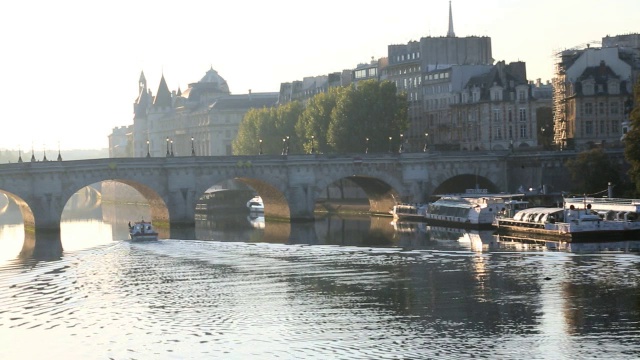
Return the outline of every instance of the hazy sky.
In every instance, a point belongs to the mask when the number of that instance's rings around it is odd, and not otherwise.
[[[412,0],[385,2],[350,0],[298,1],[288,0],[254,1],[139,0],[100,2],[76,0],[9,1],[0,7],[0,67],[2,122],[0,149],[42,150],[103,148],[108,146],[108,136],[114,127],[131,124],[140,71],[144,71],[149,86],[155,94],[163,72],[170,89],[186,89],[188,84],[199,81],[211,66],[226,80],[232,93],[277,92],[281,83],[353,68],[360,63],[387,56],[387,45],[402,44],[428,36],[445,36],[448,24],[448,0]],[[497,60],[526,61],[529,80],[550,80],[553,72],[552,54],[556,51],[593,41],[609,35],[639,32],[640,0],[545,0],[529,1],[507,0],[452,0],[456,36],[488,36],[492,38],[493,57]]]

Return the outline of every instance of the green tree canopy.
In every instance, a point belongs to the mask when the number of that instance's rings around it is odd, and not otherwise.
[[[570,191],[577,194],[585,194],[588,196],[599,196],[606,195],[609,181],[614,185],[621,185],[620,169],[612,162],[604,151],[600,148],[596,148],[591,150],[579,153],[576,158],[567,161],[566,165],[570,174],[572,187]]]
[[[233,142],[233,151],[234,155],[247,155],[258,154],[261,147],[264,154],[281,154],[285,145],[283,140],[288,138],[289,152],[294,152],[302,147],[295,133],[295,127],[303,108],[300,102],[295,101],[275,108],[271,108],[253,109],[248,111],[240,124],[237,136]]]
[[[324,152],[363,152],[365,148],[365,139],[369,139],[369,151],[386,152],[389,146],[389,136],[396,138],[408,127],[406,94],[397,94],[395,84],[388,81],[367,80],[358,83],[358,86],[332,88],[311,98],[306,107],[296,101],[270,109],[251,110],[245,116],[239,127],[237,138],[233,141],[233,153],[237,155],[246,154],[258,154],[261,138],[263,154],[280,154],[286,141],[290,154],[309,153],[313,145],[315,151]]]
[[[337,100],[336,107],[332,113],[331,121],[327,133],[327,142],[337,152],[363,152],[365,147],[365,139],[369,139],[368,145],[370,152],[383,152],[389,149],[389,137],[397,137],[408,128],[406,93],[397,94],[395,83],[388,81],[367,80],[358,83],[358,87],[352,87],[341,93]]]

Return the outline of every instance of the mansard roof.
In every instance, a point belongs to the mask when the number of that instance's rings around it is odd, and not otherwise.
[[[225,110],[238,110],[269,107],[275,106],[278,100],[279,93],[258,93],[256,94],[230,95],[216,99],[213,103],[208,106],[210,110],[224,111]]]

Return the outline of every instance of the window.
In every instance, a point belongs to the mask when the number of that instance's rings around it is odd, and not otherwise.
[[[619,132],[619,124],[618,120],[612,120],[611,123],[611,132],[614,134],[618,134]]]
[[[593,135],[593,121],[589,120],[587,121],[585,121],[585,134],[588,135]]]
[[[615,115],[619,114],[619,103],[617,102],[612,102],[610,105],[610,114]]]
[[[501,127],[497,127],[495,132],[495,136],[494,138],[498,140],[502,139],[502,129]]]
[[[598,114],[603,115],[605,114],[606,107],[604,102],[600,102],[598,105]]]
[[[585,103],[584,106],[584,114],[588,116],[592,115],[593,113],[593,104],[591,103]]]
[[[522,122],[526,122],[527,120],[527,112],[525,108],[521,108],[520,110],[519,108],[519,121]]]
[[[518,99],[520,102],[524,102],[526,99],[525,95],[525,91],[519,91],[518,94]]]
[[[527,128],[526,124],[521,124],[520,127],[520,138],[522,139],[526,139],[527,137]]]
[[[497,123],[498,122],[500,122],[501,118],[501,114],[499,109],[494,109],[493,112],[493,121]]]
[[[513,118],[512,110],[510,107],[508,110],[508,122],[512,122]]]
[[[599,123],[599,132],[600,134],[604,134],[606,133],[605,122],[606,121],[600,120]]]

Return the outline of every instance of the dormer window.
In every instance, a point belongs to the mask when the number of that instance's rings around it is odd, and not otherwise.
[[[589,96],[590,95],[594,95],[595,91],[594,82],[591,80],[586,80],[582,82],[582,89],[583,95]]]

